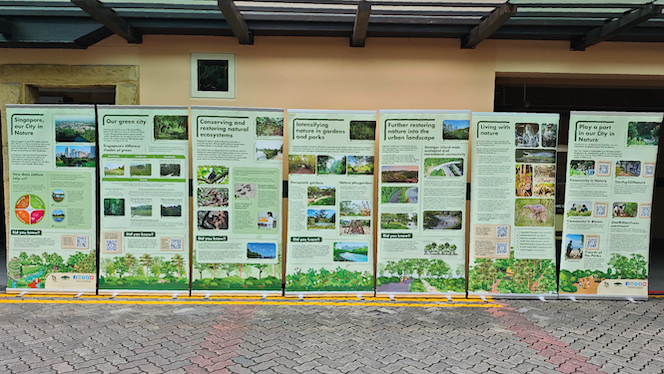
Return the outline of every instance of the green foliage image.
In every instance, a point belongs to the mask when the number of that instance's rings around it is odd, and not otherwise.
[[[307,189],[307,202],[309,206],[334,206],[336,200],[335,196],[336,190],[334,187],[326,186],[309,186]]]
[[[316,155],[289,155],[289,159],[288,163],[289,167],[289,174],[316,174]]]
[[[659,139],[660,123],[650,122],[630,122],[628,125],[628,129],[627,146],[643,145],[650,146],[658,146]]]
[[[424,164],[424,177],[460,177],[464,175],[464,160],[461,158],[426,158]]]
[[[125,168],[123,163],[105,163],[104,166],[104,175],[107,176],[120,176],[124,175]]]
[[[375,135],[376,121],[350,121],[350,140],[375,140]]]
[[[141,216],[148,217],[152,216],[152,205],[143,204],[145,205],[143,205],[137,204],[131,206],[131,215],[132,217]]]
[[[75,142],[83,142],[94,143],[96,140],[96,121],[94,116],[57,115],[54,116],[56,131],[56,142],[64,142],[68,143]]]
[[[346,156],[332,156],[318,155],[317,158],[317,170],[319,175],[329,174],[342,175],[346,174]]]
[[[162,256],[153,256],[149,254],[143,254],[138,258],[130,253],[112,258],[102,258],[100,264],[100,274],[99,285],[100,289],[160,290],[185,290],[189,288],[186,261],[182,255],[176,254],[169,259]]]
[[[417,230],[417,213],[381,213],[380,221],[381,229],[406,230]]]
[[[181,165],[179,164],[160,164],[160,176],[163,177],[173,177],[180,176],[181,174]]]
[[[198,65],[197,76],[197,86],[199,91],[208,92],[229,92],[229,60],[205,60],[201,59],[197,61]]]
[[[144,163],[136,164],[132,163],[130,166],[130,175],[133,176],[151,176],[152,172],[152,165],[148,163]]]
[[[589,160],[571,160],[570,163],[569,176],[591,176],[595,174],[595,161]]]
[[[188,116],[170,116],[158,115],[154,117],[154,140],[188,140]]]
[[[556,292],[556,266],[554,261],[539,259],[514,259],[514,251],[510,251],[510,259],[485,259],[479,258],[475,259],[475,264],[470,266],[469,273],[469,291],[484,291],[490,293],[512,293],[527,294],[550,293]]]
[[[424,251],[424,255],[457,255],[456,251],[458,246],[452,245],[448,242],[443,243],[439,245],[435,242],[425,244]]]
[[[443,139],[450,140],[468,140],[469,136],[470,120],[443,120]]]
[[[59,254],[44,252],[40,255],[34,254],[29,255],[25,252],[21,252],[18,257],[12,257],[8,263],[8,288],[45,288],[45,282],[50,274],[55,273],[96,273],[96,253],[93,251],[86,253],[77,251],[65,260]]]
[[[381,203],[417,203],[418,197],[418,187],[381,187]]]
[[[374,171],[374,156],[347,156],[347,167],[349,175],[373,175]]]
[[[199,166],[197,172],[197,178],[198,182],[208,184],[228,184],[229,169],[225,166]]]
[[[196,260],[196,251],[194,251],[193,273],[192,290],[199,290],[280,290],[282,289],[281,273],[281,251],[277,250],[278,263],[272,264],[262,264],[258,263],[250,264],[225,264],[199,263]]]
[[[294,273],[286,276],[286,291],[372,291],[374,286],[374,277],[367,271],[362,272],[348,270],[338,266],[333,272],[326,269],[308,269],[306,273],[300,269],[296,268]]]
[[[103,200],[104,210],[104,216],[124,216],[125,212],[125,199],[112,199],[108,198]]]
[[[277,136],[283,136],[284,117],[256,117],[256,134],[258,137]]]
[[[580,270],[570,271],[565,269],[561,269],[559,282],[560,292],[566,293],[589,294],[597,294],[597,289],[604,284],[605,280],[627,279],[634,280],[646,280],[648,277],[648,264],[645,257],[639,254],[631,254],[629,257],[614,253],[611,257],[608,263],[607,271],[603,272],[599,270]]]
[[[390,261],[378,264],[378,274],[380,275],[377,281],[377,291],[382,292],[428,292],[432,293],[445,292],[465,292],[465,265],[459,264],[455,270],[447,263],[443,260],[415,259],[402,259],[398,261]]]

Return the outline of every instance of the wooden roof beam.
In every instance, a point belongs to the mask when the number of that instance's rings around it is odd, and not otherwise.
[[[508,21],[511,17],[515,15],[517,11],[517,6],[512,4],[506,3],[501,6],[496,8],[485,18],[480,23],[480,24],[473,28],[468,36],[462,40],[461,49],[473,49],[484,40],[488,38],[497,30]]]
[[[254,45],[253,36],[241,14],[237,8],[233,0],[218,0],[218,6],[232,31],[237,38],[240,44],[249,45]]]
[[[80,8],[97,21],[113,32],[126,40],[130,43],[142,43],[142,36],[133,29],[129,23],[120,17],[111,9],[106,8],[102,3],[97,0],[71,0],[71,2]]]
[[[641,24],[654,17],[660,16],[664,7],[660,5],[648,4],[624,15],[588,32],[584,37],[572,40],[570,49],[574,51],[583,51],[589,47],[611,38],[625,31]]]
[[[359,2],[355,18],[354,23],[351,39],[351,47],[364,47],[368,28],[371,11],[371,4],[367,1],[363,0]]]

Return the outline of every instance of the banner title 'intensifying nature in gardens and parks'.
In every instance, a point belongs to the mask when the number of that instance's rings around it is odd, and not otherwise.
[[[373,241],[374,151],[377,111],[332,111],[288,110],[289,144],[288,167],[289,178],[287,271],[285,288],[286,292],[317,291],[331,292],[338,291],[362,291],[373,292],[374,286],[373,263]]]
[[[95,186],[96,132],[95,107],[86,105],[7,105],[9,155],[8,248],[8,290],[95,291],[97,278],[95,202]]]
[[[100,208],[101,226],[100,289],[117,290],[168,291],[189,289],[189,201],[188,197],[189,151],[188,135],[189,131],[188,108],[183,107],[98,106],[101,194]]]
[[[472,113],[472,153],[470,253],[468,291],[474,293],[535,295],[556,293],[555,234],[554,221],[555,215],[556,155],[559,115],[553,114]]]
[[[559,291],[563,297],[614,297],[619,296],[648,297],[648,269],[653,190],[662,113],[612,113],[572,112],[570,118],[569,137],[562,246],[560,264]]]
[[[161,292],[290,294],[298,295],[327,293],[382,296],[481,295],[525,298],[536,297],[633,299],[647,297],[652,201],[662,113],[571,112],[564,203],[557,206],[563,228],[560,259],[556,259],[556,177],[559,114],[508,113],[432,110],[390,110],[372,111],[289,110],[286,117],[283,109],[183,106],[7,105],[8,163],[8,240],[7,263],[9,292]]]
[[[467,164],[470,111],[434,111],[380,110],[379,185],[377,271],[377,294],[426,293],[465,294],[466,288],[465,271],[465,239]]]
[[[194,217],[195,223],[194,234],[192,289],[196,291],[268,291],[282,293],[282,219],[281,212],[284,151],[283,147],[284,109],[255,109],[193,106],[192,111],[193,127]]]

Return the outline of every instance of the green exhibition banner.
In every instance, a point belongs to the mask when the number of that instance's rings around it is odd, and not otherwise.
[[[468,291],[470,295],[489,294],[493,296],[508,295],[512,297],[555,297],[557,292],[556,275],[555,226],[556,154],[559,114],[505,113],[472,113],[471,156],[471,222],[470,233]]]
[[[306,292],[373,294],[374,286],[373,236],[374,168],[376,120],[377,111],[346,111],[288,110],[289,144],[288,164],[289,182],[286,278],[285,291],[291,294],[302,294]]]
[[[95,108],[90,105],[7,105],[9,169],[9,230],[7,259],[9,292],[22,292],[40,290],[57,292],[62,291],[95,292],[97,278],[95,200],[96,127]]]
[[[603,298],[618,299],[635,298],[646,299],[648,295],[648,272],[652,199],[662,113],[626,113],[572,112],[570,117],[569,144],[567,162],[567,178],[559,282],[560,298]]]
[[[196,223],[194,230],[192,291],[208,293],[247,292],[282,293],[282,210],[284,109],[237,108],[202,106],[192,106],[193,135],[194,209],[194,219]]]
[[[99,212],[101,216],[100,290],[121,291],[184,291],[189,289],[189,255],[188,178],[189,174],[188,107],[134,106],[103,106],[97,108],[99,128],[101,195]]]
[[[377,262],[377,294],[383,295],[416,294],[424,296],[435,294],[466,294],[465,237],[467,169],[470,121],[470,111],[416,110],[381,110],[379,114],[380,121],[379,172],[379,188]],[[351,201],[353,209],[362,212],[360,204]]]

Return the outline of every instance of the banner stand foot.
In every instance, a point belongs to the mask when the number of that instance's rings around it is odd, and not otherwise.
[[[110,299],[114,299],[118,294],[118,292],[113,293],[110,297]]]
[[[25,291],[23,292],[16,296],[18,297],[22,297],[28,293],[29,292]]]
[[[358,293],[357,298],[360,300],[365,300],[360,293],[359,295]]]
[[[636,303],[635,299],[631,297],[627,298],[627,300],[631,303]]]
[[[487,302],[487,300],[485,296],[484,295],[480,295],[481,300],[485,302]]]
[[[208,293],[206,294],[205,294],[204,298],[205,300],[209,300],[211,295],[212,294]]]
[[[395,301],[395,299],[394,295],[390,295],[392,294],[388,295],[388,296],[391,301]]]
[[[570,299],[574,302],[577,302],[577,299],[575,297],[571,296],[570,295]]]
[[[543,302],[547,302],[546,298],[543,296],[539,296],[539,300],[541,300]]]
[[[73,297],[75,298],[80,298],[83,294],[83,292],[80,292]]]
[[[178,293],[175,293],[172,295],[172,299],[177,299],[178,297]]]
[[[298,295],[299,301],[303,301],[303,294],[300,294]]]
[[[452,299],[451,295],[447,294],[446,295],[447,301],[450,302],[452,301]]]
[[[263,294],[260,299],[261,300],[266,300],[268,296],[268,294]]]

